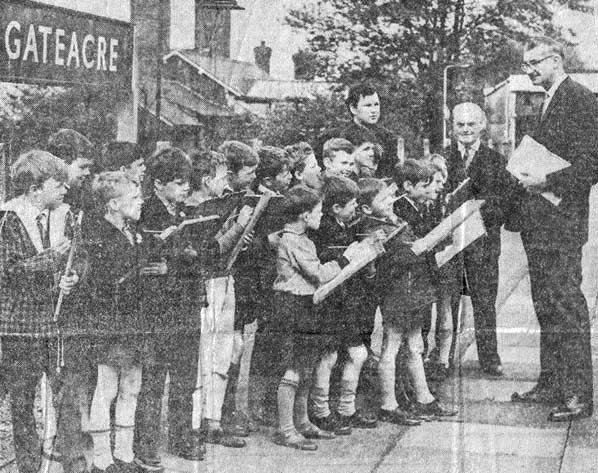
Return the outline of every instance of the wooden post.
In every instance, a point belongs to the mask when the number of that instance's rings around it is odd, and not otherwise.
[[[423,141],[423,153],[424,157],[426,157],[430,156],[430,142],[429,138],[424,138]]]
[[[405,160],[405,142],[404,138],[398,136],[397,141],[397,160],[398,164],[403,164]]]

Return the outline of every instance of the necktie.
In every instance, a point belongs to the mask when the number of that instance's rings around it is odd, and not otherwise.
[[[475,151],[471,148],[465,148],[464,151],[463,155],[464,165],[466,170],[468,169],[474,157],[475,153]]]
[[[47,216],[45,212],[40,214],[36,218],[37,227],[39,232],[42,245],[43,249],[46,249],[50,247],[49,228],[49,212]]]

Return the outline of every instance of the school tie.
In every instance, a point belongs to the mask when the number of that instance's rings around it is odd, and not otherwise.
[[[42,244],[42,248],[46,249],[50,247],[49,229],[50,223],[50,217],[49,212],[43,212],[36,217],[36,222]]]

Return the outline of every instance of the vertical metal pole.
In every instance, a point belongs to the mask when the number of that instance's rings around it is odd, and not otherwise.
[[[161,106],[162,84],[162,68],[163,46],[164,26],[163,22],[164,12],[164,0],[158,0],[158,38],[156,52],[157,55],[156,60],[156,94],[155,98],[156,128],[156,142],[160,141],[161,125]]]

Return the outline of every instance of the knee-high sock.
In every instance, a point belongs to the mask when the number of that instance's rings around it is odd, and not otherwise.
[[[330,415],[329,400],[330,380],[332,371],[337,361],[337,352],[335,351],[324,354],[317,363],[314,370],[313,384],[311,392],[311,398],[313,405],[313,415],[318,418],[324,418]]]
[[[425,403],[433,402],[434,398],[430,392],[428,387],[424,369],[422,354],[423,348],[423,343],[421,334],[421,330],[416,329],[409,332],[407,336],[408,352],[407,365],[407,369],[409,373],[416,396],[418,402],[426,404]]]
[[[135,412],[137,404],[137,400],[141,385],[142,372],[140,367],[132,367],[121,371],[121,375],[115,413],[115,434],[114,457],[127,463],[133,462],[134,456],[133,449],[134,427]]]
[[[360,373],[364,363],[368,355],[367,348],[363,345],[355,347],[349,347],[347,360],[345,362],[341,379],[340,394],[340,399],[338,409],[339,414],[345,416],[352,416],[355,412],[355,400]]]
[[[298,385],[297,378],[293,379],[293,375],[287,377],[288,371],[279,384],[277,396],[278,406],[279,428],[280,432],[287,435],[292,433],[295,431],[294,420],[294,412],[295,398]]]
[[[381,408],[385,410],[395,410],[398,406],[395,393],[396,365],[396,358],[401,345],[402,334],[391,327],[386,327],[384,331],[382,351],[380,360],[378,366],[378,371],[380,380],[381,396]]]
[[[301,378],[297,388],[294,406],[294,422],[295,426],[300,427],[309,425],[308,408],[308,401],[310,389],[312,382],[311,370],[305,369],[301,373]]]
[[[446,367],[449,367],[451,347],[453,339],[453,320],[451,306],[451,300],[450,296],[446,296],[441,301],[438,307],[437,318],[437,334],[439,358],[439,362]]]
[[[92,437],[94,446],[93,457],[93,464],[100,469],[106,469],[113,461],[110,443],[110,407],[118,392],[118,374],[115,368],[104,364],[99,364],[97,370],[97,382],[90,409],[90,433]]]

